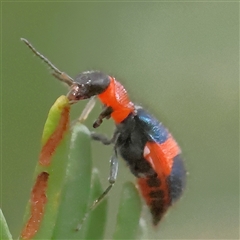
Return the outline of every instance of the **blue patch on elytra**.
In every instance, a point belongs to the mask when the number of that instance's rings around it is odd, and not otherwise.
[[[162,143],[164,143],[168,138],[169,134],[168,130],[164,127],[162,123],[161,123],[155,118],[144,110],[145,109],[140,108],[138,109],[137,110],[137,115],[140,121],[140,128],[142,124],[142,129],[144,129],[144,130],[149,137],[150,139],[148,140],[154,141],[161,144]]]

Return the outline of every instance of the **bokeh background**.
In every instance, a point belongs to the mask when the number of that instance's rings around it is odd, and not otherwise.
[[[83,70],[98,69],[116,77],[127,89],[133,101],[142,105],[151,112],[167,126],[181,146],[189,175],[186,189],[183,197],[167,214],[158,231],[154,231],[149,223],[149,238],[160,239],[239,239],[239,76],[239,3],[217,2],[68,2],[2,2],[2,78],[2,100],[1,201],[2,208],[14,237],[18,236],[21,228],[23,215],[32,183],[33,172],[39,154],[41,133],[49,109],[57,97],[66,93],[66,88],[51,76],[45,65],[29,51],[27,47],[20,41],[20,37],[25,37],[42,53],[48,57],[57,67],[73,77]],[[135,181],[121,160],[118,180],[109,197],[110,205],[108,227],[106,233],[106,239],[110,238],[113,230],[122,184],[127,180]],[[109,166],[108,160],[112,152],[111,147],[105,147],[98,143],[93,143],[94,166],[99,169],[103,186],[107,186],[107,181]],[[99,130],[110,136],[114,128],[113,121],[106,121]],[[86,123],[91,129],[91,124],[102,107],[98,104]],[[84,106],[85,102],[74,106],[72,120],[79,115]],[[149,214],[146,209],[142,214],[149,222]]]

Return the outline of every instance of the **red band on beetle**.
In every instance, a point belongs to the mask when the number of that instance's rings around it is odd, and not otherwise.
[[[104,105],[112,107],[113,111],[111,115],[111,116],[114,120],[117,123],[121,123],[130,113],[134,111],[134,104],[130,101],[128,97],[127,92],[123,86],[117,81],[114,78],[110,77],[110,83],[107,89],[102,93],[98,95],[99,98]]]
[[[160,144],[155,142],[147,142],[145,146],[145,149],[147,149],[147,154],[143,156],[145,157],[145,158],[151,165],[156,172],[160,171],[162,173],[166,176],[167,176],[171,173],[173,162],[173,158],[179,154],[181,153],[181,151],[177,143],[170,134],[168,138],[165,142]]]

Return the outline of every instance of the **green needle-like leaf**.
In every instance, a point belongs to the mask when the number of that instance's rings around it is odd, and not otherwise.
[[[60,205],[60,198],[62,190],[63,183],[65,178],[66,169],[66,165],[68,157],[69,141],[69,135],[65,135],[65,137],[57,148],[52,160],[52,164],[49,168],[49,180],[47,190],[47,202],[46,207],[44,213],[43,220],[40,228],[34,239],[51,239],[56,222],[57,217]]]
[[[1,209],[0,210],[0,239],[3,240],[12,240],[12,237],[10,232],[6,221]]]
[[[48,116],[44,126],[44,128],[42,136],[42,145],[43,145],[47,142],[54,132],[59,125],[60,120],[65,107],[69,107],[69,103],[68,99],[64,96],[60,96],[55,102],[51,108],[48,114]]]
[[[25,217],[25,225],[21,235],[21,239],[51,239],[56,222],[57,214],[58,214],[63,183],[65,178],[69,147],[69,134],[68,130],[69,122],[69,110],[70,106],[68,100],[65,96],[59,97],[50,110],[45,126],[43,134],[42,148],[39,159],[34,174],[35,175],[34,184],[31,194]]]
[[[101,240],[99,239],[104,239],[104,236],[107,218],[107,206],[108,206],[107,202],[107,198],[105,198],[90,213],[89,216],[83,226],[84,231],[85,229],[84,239],[96,239]],[[89,201],[90,205],[91,204],[103,193],[103,189],[100,182],[97,169],[94,169],[92,175],[92,180],[91,191]]]
[[[77,226],[83,218],[89,204],[89,199],[91,179],[92,160],[91,159],[91,146],[89,130],[83,125],[77,122],[73,127],[71,138],[70,147],[67,166],[66,171],[66,176],[62,193],[61,200],[61,204],[59,208],[59,212],[53,237],[52,239],[82,239],[82,229],[76,231]]]
[[[120,202],[119,210],[118,211],[117,222],[115,232],[113,236],[113,239],[137,239],[138,235],[139,227],[139,223],[141,211],[141,202],[138,191],[137,190],[133,183],[128,182],[124,184]]]

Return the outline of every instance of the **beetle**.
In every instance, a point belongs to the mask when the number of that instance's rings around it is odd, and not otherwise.
[[[94,129],[99,127],[105,118],[107,119],[111,118],[115,121],[116,128],[112,138],[110,139],[101,134],[93,132],[92,138],[101,142],[106,145],[114,144],[114,153],[110,160],[110,166],[109,185],[106,189],[93,204],[91,209],[97,205],[108,193],[116,181],[118,169],[118,154],[122,157],[127,164],[131,172],[137,179],[137,184],[142,195],[151,212],[153,225],[157,225],[160,221],[170,206],[179,199],[182,194],[185,187],[186,179],[186,172],[180,149],[176,141],[162,123],[144,109],[131,101],[124,86],[113,77],[100,71],[86,71],[81,73],[74,79],[58,69],[45,57],[41,54],[25,39],[21,39],[25,44],[51,68],[55,77],[69,86],[69,91],[67,95],[72,104],[84,99],[88,99],[97,96],[104,106],[103,109],[93,124]]]

